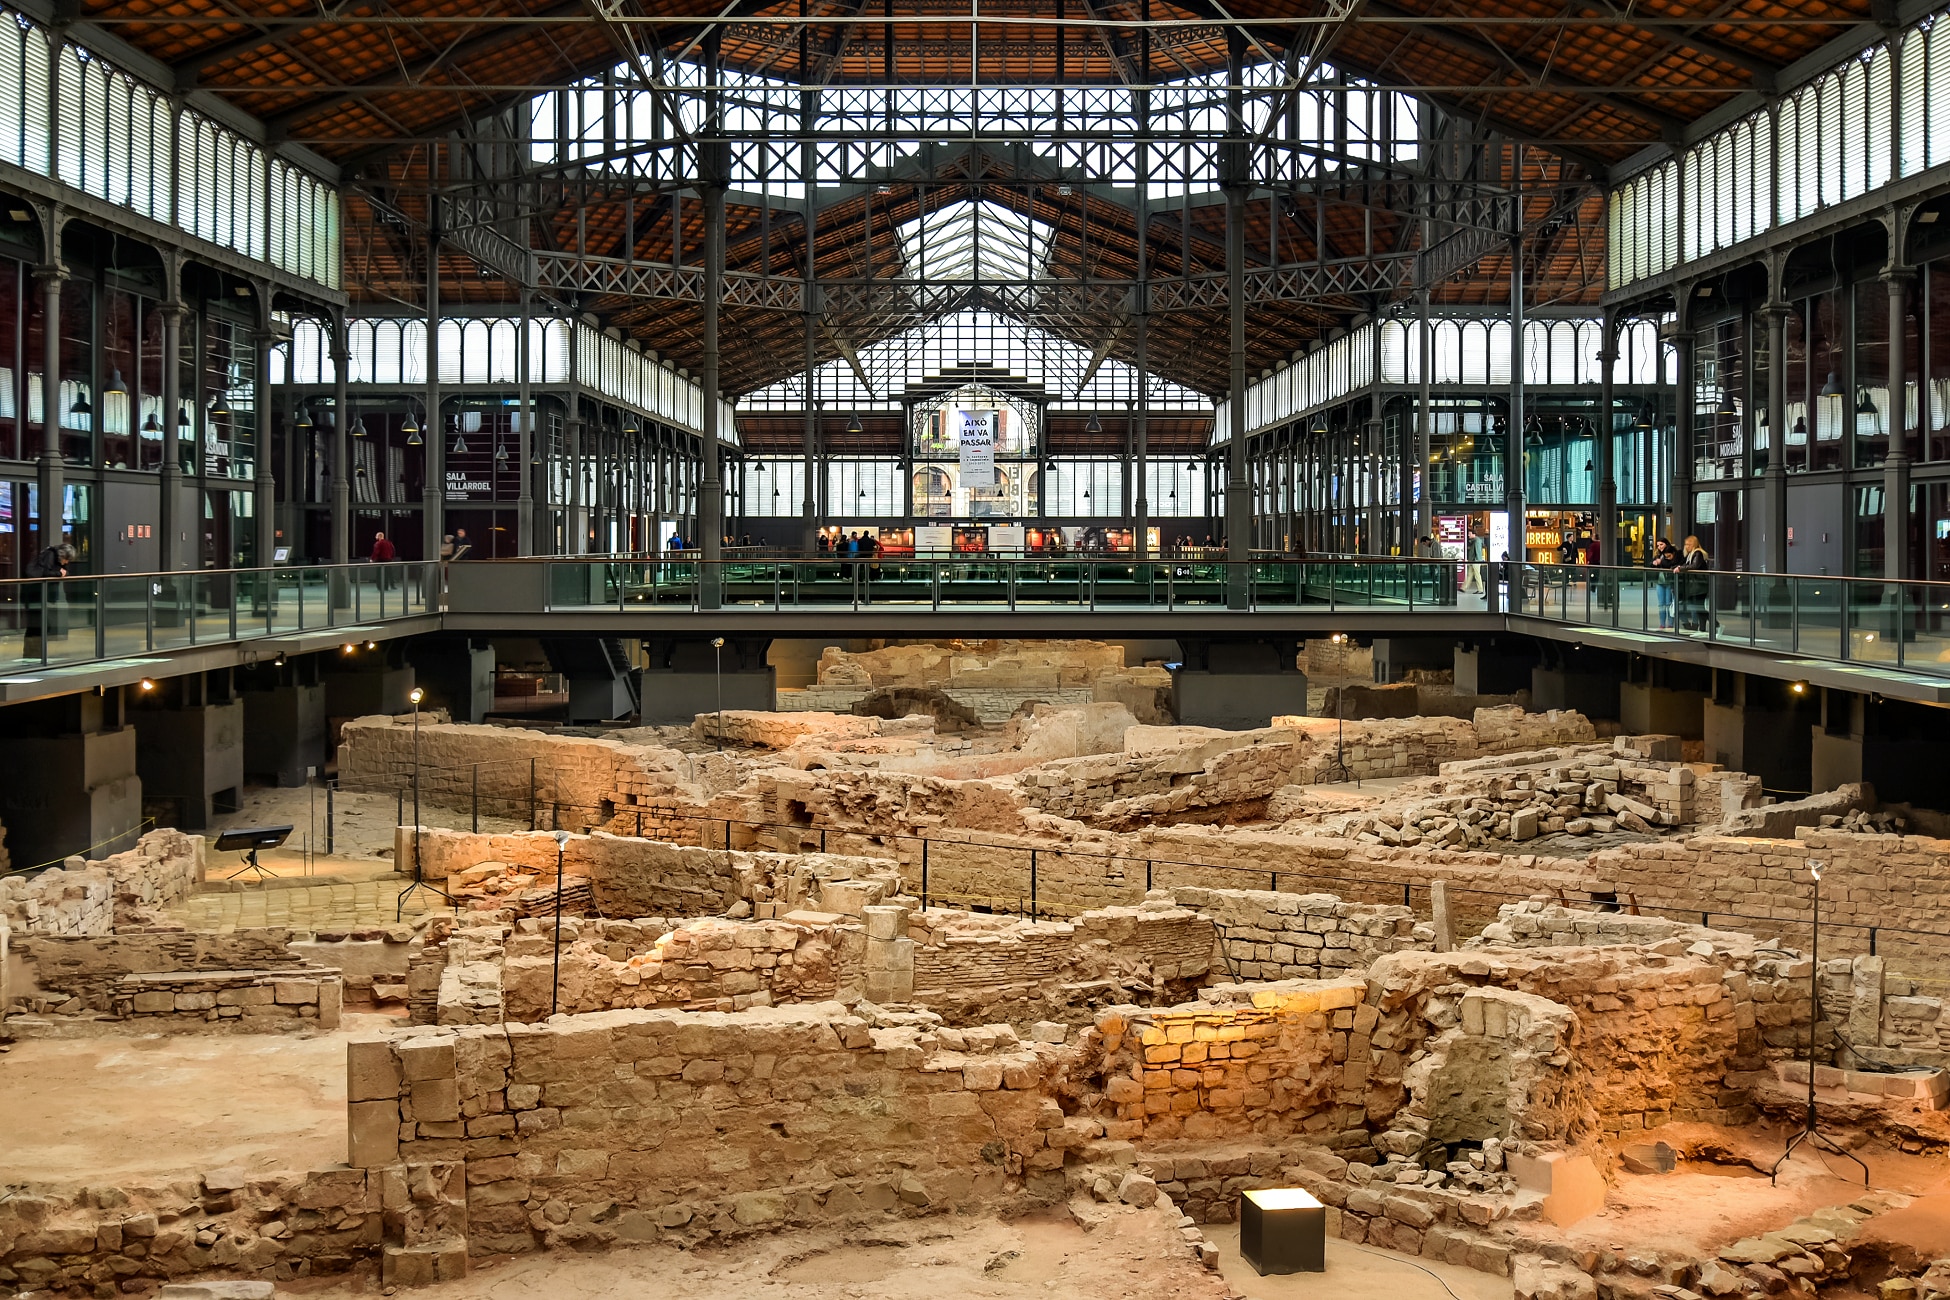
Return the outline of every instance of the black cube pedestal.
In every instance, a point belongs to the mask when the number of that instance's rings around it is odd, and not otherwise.
[[[1326,1214],[1324,1205],[1302,1189],[1266,1189],[1241,1193],[1239,1239],[1241,1256],[1262,1275],[1324,1270]]]

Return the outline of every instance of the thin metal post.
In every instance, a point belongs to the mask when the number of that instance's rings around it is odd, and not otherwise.
[[[479,834],[479,763],[472,765],[471,812],[471,829],[473,833]]]
[[[1030,855],[1030,876],[1029,913],[1032,920],[1036,918],[1037,906],[1038,866],[1038,851],[1031,848]]]
[[[929,841],[924,835],[921,839],[921,895],[924,911],[929,907]]]
[[[529,779],[529,829],[533,831],[539,829],[537,821],[537,811],[536,760],[531,757]]]
[[[335,850],[335,783],[327,782],[326,788],[325,845],[326,856],[334,855]]]

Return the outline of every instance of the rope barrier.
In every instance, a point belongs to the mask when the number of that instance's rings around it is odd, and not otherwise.
[[[105,838],[83,848],[31,866],[10,868],[0,874],[5,876],[42,870],[62,864],[67,858],[88,853],[133,835],[139,840],[146,829],[154,829],[155,817],[145,817],[130,829]]]

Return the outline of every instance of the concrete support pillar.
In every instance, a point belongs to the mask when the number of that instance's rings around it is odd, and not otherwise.
[[[109,688],[99,695],[90,692],[9,706],[0,716],[0,824],[5,824],[8,854],[15,867],[47,862],[77,853],[96,859],[132,847],[141,834],[143,791],[137,768],[137,733],[126,717],[122,688]]]
[[[1910,539],[1910,460],[1907,441],[1908,406],[1906,399],[1908,371],[1905,343],[1906,295],[1913,275],[1905,268],[1889,270],[1884,276],[1888,294],[1888,391],[1889,446],[1884,465],[1884,578],[1891,580],[1904,580],[1911,576]]]
[[[493,706],[496,656],[491,644],[463,636],[441,635],[409,641],[405,651],[415,684],[425,688],[422,709],[445,708],[456,723],[482,723]]]
[[[326,688],[318,678],[315,657],[295,659],[283,667],[261,667],[244,679],[241,695],[243,714],[243,770],[245,778],[284,787],[305,785],[309,769],[322,771],[327,761]]]
[[[1247,730],[1265,727],[1277,716],[1304,716],[1307,712],[1307,677],[1296,667],[1297,647],[1294,639],[1272,639],[1256,641],[1215,641],[1181,640],[1182,662],[1172,673],[1173,711],[1180,724]]]
[[[36,551],[61,544],[66,540],[62,518],[65,478],[61,438],[61,300],[66,271],[57,259],[34,272],[43,294],[43,440],[37,456],[36,475],[38,506],[38,529]]]
[[[136,732],[136,760],[145,799],[175,804],[177,826],[191,831],[208,828],[218,814],[239,808],[244,778],[245,709],[232,684],[229,669],[164,680],[155,695],[130,711]]]
[[[724,710],[772,710],[776,708],[776,671],[768,661],[769,638],[725,638],[723,648],[713,648],[706,639],[646,639],[643,644],[648,663],[641,676],[641,725],[690,725],[697,715],[715,713],[721,699]]]

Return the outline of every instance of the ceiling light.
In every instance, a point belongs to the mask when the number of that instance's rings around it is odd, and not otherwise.
[[[417,435],[419,431],[419,426],[413,414],[409,410],[401,427],[402,431],[410,435]],[[415,446],[418,441],[415,437]]]
[[[139,681],[139,689],[144,692],[153,692],[156,688],[157,684],[152,678],[144,677]]]
[[[78,389],[77,395],[69,408],[70,414],[81,415],[92,415],[92,406],[88,398],[85,387]]]
[[[1093,411],[1086,425],[1086,432],[1094,434],[1103,432],[1103,426],[1097,413]]]
[[[457,434],[451,449],[451,454],[458,455],[466,455],[468,450],[463,437]]]
[[[153,410],[146,417],[140,429],[145,433],[162,433],[162,427]]]
[[[119,369],[114,367],[109,383],[103,389],[104,394],[115,393],[127,394],[128,390]]]
[[[223,394],[219,392],[211,400],[208,411],[212,417],[221,418],[228,418],[232,413]]]
[[[1860,390],[1858,402],[1856,408],[1856,415],[1874,415],[1878,413],[1878,409],[1872,400],[1867,387]]]
[[[1832,370],[1828,373],[1826,381],[1820,391],[1819,395],[1825,397],[1841,397],[1846,395],[1845,391],[1839,383],[1837,372]]]
[[[856,411],[852,416],[846,429],[849,434],[860,434],[864,432],[864,428],[859,416]]]
[[[305,406],[301,405],[297,408],[294,423],[294,428],[302,430],[312,429],[314,425],[308,410]]]

